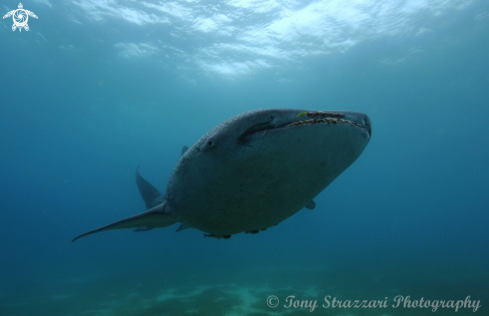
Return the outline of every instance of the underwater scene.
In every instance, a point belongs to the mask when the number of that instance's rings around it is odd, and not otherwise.
[[[489,2],[485,0],[319,0],[293,1],[267,0],[141,0],[31,0],[24,2],[1,0],[0,41],[0,316],[243,316],[310,315],[353,316],[489,315]]]

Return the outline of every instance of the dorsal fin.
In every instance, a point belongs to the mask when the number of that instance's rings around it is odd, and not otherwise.
[[[183,156],[185,152],[190,148],[186,146],[185,145],[182,149],[181,154]]]
[[[138,188],[147,208],[145,209],[150,209],[155,206],[161,204],[164,200],[163,195],[152,185],[142,177],[139,173],[139,165],[136,172],[136,180]]]

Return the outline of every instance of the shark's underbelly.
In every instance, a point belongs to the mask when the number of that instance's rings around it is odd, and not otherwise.
[[[287,134],[288,146],[279,143],[269,142],[253,143],[253,155],[230,154],[210,160],[206,163],[194,168],[187,168],[183,162],[174,174],[176,181],[169,186],[167,201],[174,206],[176,220],[186,225],[216,235],[229,235],[242,232],[265,229],[274,226],[302,209],[348,167],[360,154],[364,148],[364,144],[360,142],[354,146],[346,144],[343,140],[345,133],[361,133],[357,130],[351,131],[345,126],[326,133],[317,133],[314,142],[304,140],[299,133],[280,131]]]
[[[177,212],[178,221],[188,226],[216,235],[229,235],[248,231],[261,230],[274,226],[299,211],[332,182],[343,171],[329,165],[324,161],[316,161],[310,166],[313,170],[306,171],[304,166],[298,165],[291,161],[289,165],[277,164],[267,165],[267,168],[260,168],[253,164],[234,167],[233,171],[217,177],[193,192],[189,192],[178,203]]]

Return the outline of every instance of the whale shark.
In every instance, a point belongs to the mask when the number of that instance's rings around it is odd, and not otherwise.
[[[226,120],[209,131],[192,146],[183,148],[180,159],[170,174],[165,193],[162,194],[136,171],[136,182],[146,206],[146,211],[87,232],[75,237],[72,241],[91,234],[108,230],[131,228],[138,232],[180,223],[177,232],[190,227],[202,231],[205,237],[229,239],[232,235],[244,232],[254,234],[276,225],[304,208],[315,209],[314,199],[359,157],[370,141],[372,131],[370,118],[363,113],[346,111],[327,111],[288,109],[261,109],[243,113]]]

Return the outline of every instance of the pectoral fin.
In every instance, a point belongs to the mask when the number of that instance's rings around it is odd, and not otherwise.
[[[314,209],[316,207],[316,203],[312,200],[306,204],[305,207],[310,210]]]
[[[182,223],[178,228],[176,231],[176,232],[186,229],[190,228],[192,227],[186,224]]]

